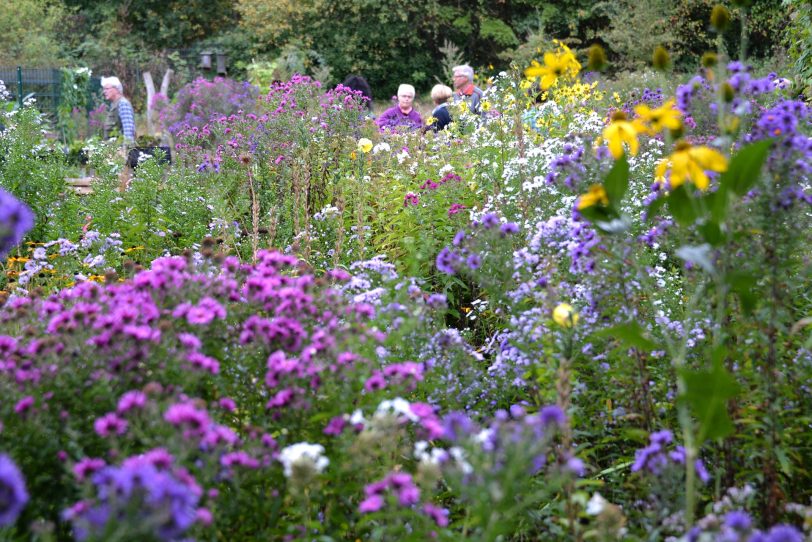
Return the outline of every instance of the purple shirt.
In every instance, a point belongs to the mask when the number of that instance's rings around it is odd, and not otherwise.
[[[420,129],[423,125],[423,121],[421,115],[413,108],[408,114],[404,114],[396,104],[384,112],[374,121],[381,131],[388,130],[393,131],[414,130]]]

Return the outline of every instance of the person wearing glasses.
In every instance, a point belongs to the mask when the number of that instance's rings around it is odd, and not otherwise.
[[[463,100],[467,102],[468,108],[471,112],[477,115],[481,115],[481,109],[480,105],[483,94],[482,90],[474,85],[473,81],[474,77],[474,72],[470,65],[465,65],[455,66],[453,69],[453,86],[455,90],[453,103],[457,103]]]
[[[381,132],[387,131],[412,131],[422,128],[423,122],[421,115],[413,108],[413,104],[415,95],[415,90],[413,86],[408,84],[401,84],[398,89],[397,98],[397,104],[389,108],[376,119],[375,122]]]

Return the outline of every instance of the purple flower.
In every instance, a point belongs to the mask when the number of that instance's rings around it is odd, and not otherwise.
[[[126,433],[128,426],[127,421],[118,417],[116,414],[111,412],[98,419],[94,422],[94,429],[99,436],[106,437],[112,435],[122,435]]]
[[[21,241],[25,235],[34,225],[34,215],[30,208],[6,191],[0,188],[0,258],[4,257],[7,253]]]
[[[436,524],[440,527],[445,527],[450,523],[448,518],[449,514],[448,510],[434,505],[430,503],[428,503],[423,506],[423,512],[429,517],[434,520]]]
[[[376,512],[383,508],[384,503],[383,496],[375,494],[368,497],[360,503],[359,508],[359,512],[363,514],[369,513]]]
[[[446,247],[444,247],[437,256],[435,264],[438,270],[446,274],[453,275],[457,272],[455,268],[459,263],[460,259],[460,255]]]
[[[26,504],[29,498],[25,485],[24,479],[16,464],[12,461],[10,457],[4,454],[0,454],[0,527],[8,526],[13,524]]]
[[[500,232],[503,236],[510,235],[518,233],[519,229],[515,223],[510,222],[503,224],[500,228]]]
[[[120,399],[117,406],[117,413],[124,414],[135,408],[143,408],[146,403],[147,397],[143,392],[136,390],[131,390],[133,391],[126,392]]]
[[[542,425],[549,427],[553,426],[562,427],[565,422],[565,415],[561,408],[555,405],[550,405],[541,409],[539,414]]]
[[[804,537],[795,527],[787,525],[776,525],[770,529],[766,536],[766,542],[804,542]]]
[[[752,521],[749,515],[745,511],[737,510],[726,513],[724,520],[725,525],[730,528],[739,531],[749,531],[752,525]]]

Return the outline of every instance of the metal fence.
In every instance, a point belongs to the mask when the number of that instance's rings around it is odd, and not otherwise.
[[[36,100],[36,105],[38,109],[55,120],[60,102],[63,79],[63,72],[57,68],[33,68],[11,67],[0,67],[0,78],[4,83],[13,100],[21,105],[24,98],[31,94]],[[96,106],[96,97],[93,89],[100,89],[100,80],[97,76],[89,80],[87,91],[87,105],[88,111]]]

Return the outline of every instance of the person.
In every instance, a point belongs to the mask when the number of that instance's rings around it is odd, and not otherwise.
[[[120,80],[114,76],[101,78],[101,84],[104,96],[111,104],[103,123],[103,136],[105,140],[109,139],[114,136],[116,131],[124,137],[125,143],[132,144],[135,142],[135,128],[134,111],[130,101],[123,94],[123,86]]]
[[[415,90],[413,86],[408,84],[401,84],[398,89],[397,97],[398,103],[381,114],[375,122],[380,131],[404,129],[410,131],[420,129],[424,123],[421,116],[413,107],[413,103],[415,95]]]
[[[362,96],[366,98],[364,101],[364,105],[368,115],[372,116],[372,93],[370,85],[363,76],[353,74],[346,77],[342,83],[343,87],[347,87],[356,92],[360,92]]]
[[[453,83],[455,91],[454,99],[454,103],[458,103],[463,100],[466,101],[469,109],[473,114],[481,115],[481,109],[480,105],[483,95],[483,91],[474,85],[473,81],[474,77],[474,72],[470,65],[463,65],[455,66],[452,71],[453,75]]]
[[[433,86],[431,92],[431,97],[436,107],[432,112],[431,116],[433,120],[431,127],[435,132],[445,129],[451,122],[451,117],[447,108],[448,102],[454,92],[447,86],[440,84]]]
[[[124,192],[127,188],[133,173],[133,168],[127,155],[127,145],[135,145],[135,123],[133,107],[129,101],[123,95],[123,85],[116,76],[100,78],[104,96],[111,104],[103,123],[103,138],[107,140],[112,138],[117,134],[121,134],[124,139],[124,144],[120,150],[120,156],[125,162],[122,170],[119,175],[120,186],[119,190]]]

